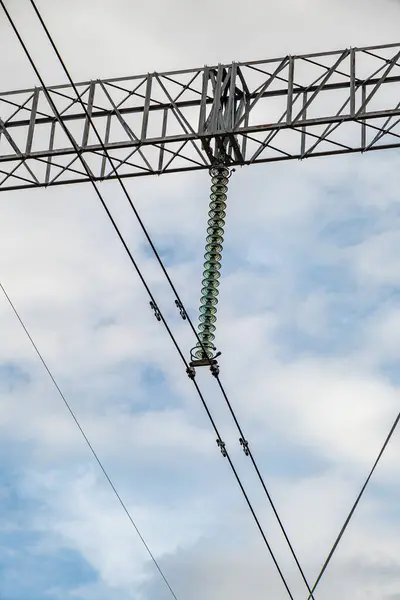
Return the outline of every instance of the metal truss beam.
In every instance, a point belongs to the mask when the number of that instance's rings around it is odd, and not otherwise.
[[[210,168],[215,158],[223,156],[226,165],[244,165],[400,147],[400,44],[395,44],[239,63],[114,79],[90,81],[77,84],[80,95],[121,177],[130,177]],[[0,92],[0,191],[82,182],[89,179],[41,88]],[[95,181],[113,179],[115,175],[94,133],[88,118],[69,85],[58,85],[47,89],[86,162]]]

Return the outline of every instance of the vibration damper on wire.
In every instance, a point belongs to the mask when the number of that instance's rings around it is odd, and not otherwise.
[[[240,437],[239,440],[240,444],[242,447],[245,455],[248,456],[250,455],[250,451],[248,441]]]
[[[216,441],[218,446],[220,449],[222,455],[225,459],[227,457],[226,444],[221,439],[217,439]]]
[[[157,305],[154,301],[150,301],[149,304],[151,309],[153,310],[155,318],[160,322],[162,319],[162,317],[159,309]]]

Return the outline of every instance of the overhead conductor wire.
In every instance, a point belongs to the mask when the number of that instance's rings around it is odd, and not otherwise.
[[[157,309],[159,318],[163,323],[176,349],[187,369],[188,369],[188,364],[173,334],[164,317],[159,309],[153,296],[139,268],[122,235],[105,202],[102,195],[95,182],[78,146],[77,145],[72,135],[64,123],[47,89],[43,79],[8,10],[5,5],[4,0],[0,0],[0,4],[32,67],[41,84],[45,96],[57,119],[75,150],[100,201],[135,269],[153,304]],[[292,594],[281,569],[251,503],[227,450],[201,391],[196,381],[193,378],[193,383],[215,432],[217,439],[217,443],[224,457],[226,457],[247,504],[281,579],[284,586],[291,600],[294,600]]]
[[[42,364],[60,396],[91,452],[94,458],[128,518],[157,569],[173,597],[177,600],[177,597],[168,581],[157,560],[151,551],[149,547],[125,504],[115,486],[93,446],[86,434],[78,419],[52,373],[26,326],[15,306],[2,283],[0,281],[0,287],[11,308],[18,320]]]
[[[174,294],[176,299],[183,310],[189,325],[196,337],[201,348],[205,349],[197,331],[192,322],[189,315],[185,309],[183,303],[145,226],[116,167],[96,127],[91,115],[81,97],[66,65],[48,28],[34,0],[29,0],[58,59],[79,102],[98,140],[104,154],[108,160],[112,169],[147,240]],[[260,482],[279,525],[294,560],[308,591],[312,597],[312,592],[291,542],[267,487],[261,474],[248,442],[239,423],[220,378],[218,374],[215,375],[219,387],[240,435],[240,441],[246,454],[250,459]]]
[[[250,457],[259,479],[267,496],[294,559],[310,594],[307,600],[313,599],[313,594],[322,577],[354,513],[369,482],[393,434],[400,420],[400,412],[397,417],[373,466],[349,514],[342,528],[337,537],[316,581],[311,590],[293,548],[287,536],[285,529],[266,486],[246,439],[218,375],[216,376],[219,386],[241,436],[240,440],[246,453]],[[36,5],[34,0],[30,0],[32,6],[46,34],[81,105],[112,168],[147,239],[161,267],[176,298],[184,310],[184,306],[172,281],[143,223],[117,170],[114,165],[110,156],[84,103],[49,31]],[[203,345],[195,328],[187,312],[185,311],[187,320],[203,349]]]
[[[399,412],[386,438],[380,451],[352,507],[335,541],[323,565],[308,597],[308,600],[310,600],[311,596],[314,592],[326,570],[350,522],[367,487],[384,453],[400,421],[400,412]]]

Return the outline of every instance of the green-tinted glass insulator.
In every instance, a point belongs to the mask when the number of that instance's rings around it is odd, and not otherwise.
[[[202,303],[206,305],[208,304],[212,306],[216,305],[218,303],[217,296],[219,294],[214,294],[209,291],[207,291],[207,293],[202,296]]]
[[[204,255],[204,257],[206,260],[207,261],[221,261],[222,257],[222,255],[216,251],[211,250]]]
[[[219,165],[211,168],[210,173],[211,177],[228,177],[229,175],[229,171],[230,170],[225,167]]]
[[[208,331],[215,332],[216,330],[216,329],[215,325],[211,323],[207,323],[201,322],[198,326],[199,331],[201,331],[202,332],[207,330]]]
[[[219,176],[212,176],[211,179],[212,184],[217,184],[224,185],[226,188],[228,184],[228,177],[226,177],[218,175]]]
[[[218,303],[218,299],[212,296],[202,296],[200,300],[201,304],[205,306],[215,307]]]
[[[202,295],[212,294],[214,297],[218,296],[219,292],[217,288],[217,286],[206,286],[208,287],[203,287],[201,290]]]
[[[216,328],[214,324],[212,323],[204,323],[204,321],[201,323],[199,323],[199,331],[203,332],[204,331],[210,331],[214,333]]]
[[[204,271],[209,271],[210,269],[210,267],[218,267],[217,271],[218,270],[219,270],[221,265],[220,264],[218,261],[208,260],[206,260],[203,264]],[[206,276],[206,273],[204,273],[204,276]],[[212,268],[211,270],[213,270]]]
[[[222,252],[223,243],[224,239],[223,238],[220,234],[214,234],[216,235],[209,234],[206,238],[206,244],[210,244],[217,245],[221,246],[220,252],[221,250]]]
[[[206,278],[202,280],[202,285],[203,287],[207,287],[209,284],[209,280],[210,279]],[[215,287],[219,287],[220,283],[218,280],[214,279],[212,282],[212,286]]]
[[[217,310],[216,305],[207,304],[203,304],[199,306],[199,311],[204,317],[211,316],[216,316],[217,312]],[[205,323],[207,322],[205,318],[202,322]]]
[[[196,358],[199,359],[203,359],[204,357],[204,353],[202,349],[200,347],[195,353]],[[206,353],[208,357],[209,358],[211,359],[212,358],[214,354],[214,350],[212,349],[206,349]]]
[[[221,245],[215,244],[209,244],[205,245],[210,247],[208,251],[206,247],[206,253],[208,252],[212,254],[220,254],[221,250],[217,247]],[[222,259],[217,259],[220,260]]]
[[[219,284],[224,236],[229,169],[220,164],[210,168],[211,182],[211,189],[207,231],[205,259],[200,302],[199,337],[204,346],[204,350],[199,346],[195,351],[195,355],[199,358],[204,358],[205,351],[208,357],[212,357],[214,353],[213,345],[217,308],[219,289]]]
[[[220,204],[216,202],[212,202],[211,204],[210,202],[209,213],[209,217],[213,219],[213,223],[215,224],[215,221],[220,219],[221,217],[225,216],[226,207],[226,203]]]
[[[215,277],[213,276],[220,272],[219,271],[222,265],[218,264],[205,263],[204,266],[203,276],[206,277]]]
[[[210,267],[218,267],[218,271],[221,265],[220,262],[211,258],[209,259],[208,259],[203,263],[203,267],[205,271],[209,271]],[[206,276],[206,275],[204,272],[204,276]]]
[[[209,211],[211,211],[214,209],[214,205],[218,210],[222,210],[222,211],[226,209],[226,201],[224,198],[220,197],[218,199],[217,195],[213,195],[216,196],[212,198],[210,202]],[[211,217],[210,212],[209,213],[209,217]]]
[[[209,236],[210,237],[216,238],[220,237],[221,241],[220,243],[222,243],[224,238],[223,237],[224,232],[223,228],[212,227],[208,227],[207,230],[207,240]]]
[[[210,332],[207,328],[207,330],[201,331],[198,332],[199,337],[203,344],[210,345],[212,345],[212,343],[215,338],[214,332]]]
[[[215,226],[215,228],[222,228],[226,225],[224,219],[226,215],[225,212],[221,211],[210,211],[210,216],[212,217],[213,223],[211,223],[211,220],[207,223],[211,226]]]
[[[223,233],[223,228],[221,227],[213,227],[215,228],[208,227],[207,232],[206,241],[209,243],[213,242],[222,244],[224,240]]]
[[[203,290],[208,290],[206,289],[215,290],[219,287],[219,282],[215,279],[208,277],[203,280],[202,294],[203,292]]]
[[[222,202],[226,204],[227,196],[226,191],[227,193],[227,188],[221,189],[223,188],[218,188],[218,186],[212,186],[211,191],[210,197],[210,201],[212,202],[216,201],[217,202]]]
[[[212,222],[211,219],[208,223],[209,227],[213,229],[213,233],[219,235],[219,230],[221,229],[223,230],[225,226],[225,222],[223,218],[221,217],[222,218],[214,219]]]
[[[199,319],[200,322],[203,323],[207,321],[208,319],[210,322],[211,323],[215,323],[217,319],[214,314],[200,314]],[[201,308],[203,308],[202,306]]]
[[[218,279],[221,277],[220,272],[215,270],[210,272],[209,270],[203,272],[203,277],[206,279],[210,277],[210,273],[212,272],[212,274],[213,280]]]
[[[222,253],[222,245],[217,243],[207,243],[205,248],[206,250],[206,252],[213,252]]]
[[[209,315],[213,315],[215,316],[217,312],[217,308],[216,310],[215,306],[212,306],[204,305],[204,304],[199,307],[199,312],[205,316]]]
[[[212,196],[211,200],[214,201],[214,200],[219,202],[224,201],[226,201],[227,197],[227,188],[223,186],[213,185],[211,188]]]
[[[210,203],[208,216],[210,217],[208,218],[213,218],[212,213],[212,211],[216,211],[218,215],[222,214],[220,213],[226,210],[226,202],[220,202],[212,201]]]

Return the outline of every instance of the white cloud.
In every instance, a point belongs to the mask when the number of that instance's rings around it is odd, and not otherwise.
[[[226,238],[226,276],[222,281],[218,333],[223,381],[309,574],[316,573],[345,516],[398,408],[398,383],[381,374],[386,362],[397,363],[398,314],[394,303],[381,302],[398,284],[397,246],[399,233],[398,206],[399,172],[396,152],[242,169],[231,179]],[[263,599],[267,588],[276,599],[285,596],[227,466],[215,444],[215,437],[173,347],[148,306],[148,299],[88,186],[2,194],[0,206],[0,276],[76,412],[181,598],[226,598],[241,594]],[[400,6],[388,1],[286,1],[273,4],[252,0],[243,7],[231,2],[156,2],[133,8],[130,1],[71,3],[66,7],[44,0],[39,4],[76,79],[134,73],[359,45],[397,41]],[[6,303],[0,301],[0,362],[19,366],[32,380],[0,392],[0,432],[6,451],[3,465],[15,493],[27,503],[25,529],[37,535],[37,566],[45,555],[57,562],[59,550],[73,550],[96,571],[99,580],[88,584],[72,579],[49,592],[49,597],[81,597],[160,598],[165,591],[122,512],[94,468],[91,458]],[[375,480],[375,485],[344,539],[316,598],[394,600],[399,593],[396,482],[399,447],[397,435]],[[163,256],[172,265],[169,271],[194,319],[198,305],[209,180],[206,173],[129,182],[128,187]],[[173,298],[116,184],[101,187],[186,354],[194,341],[175,308]],[[237,441],[238,436],[213,380],[200,372],[198,378],[221,432],[300,597],[306,596]],[[2,89],[31,86],[36,82],[4,19],[0,20]],[[64,80],[28,8],[8,1],[49,82]],[[9,543],[17,558],[20,550],[17,538]],[[34,591],[43,598],[46,588]]]

